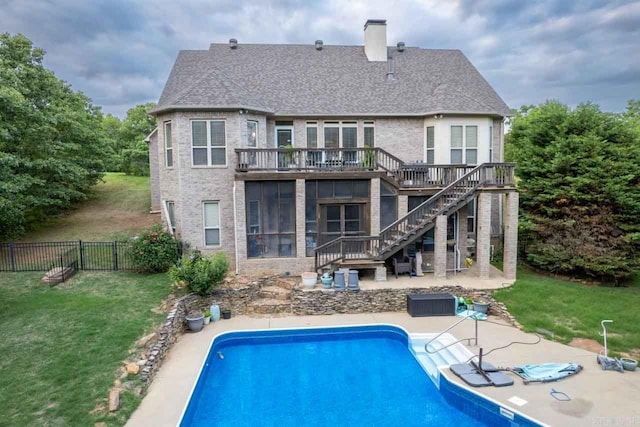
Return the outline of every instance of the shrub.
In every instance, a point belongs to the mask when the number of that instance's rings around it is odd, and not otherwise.
[[[130,251],[131,260],[137,271],[143,273],[156,273],[168,271],[170,267],[174,265],[179,257],[179,250],[180,242],[167,232],[163,230],[160,225],[156,225],[151,229],[142,233],[140,236],[131,242]]]
[[[183,258],[177,266],[172,266],[169,273],[172,280],[177,282],[184,281],[189,291],[204,296],[208,295],[212,292],[213,288],[220,284],[226,276],[229,266],[227,258],[224,253],[218,253],[212,257],[204,257],[200,252],[196,251],[191,255]]]

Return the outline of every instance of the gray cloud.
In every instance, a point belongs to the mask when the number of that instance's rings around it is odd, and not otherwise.
[[[84,92],[106,111],[122,116],[128,108],[140,103],[157,100],[179,49],[206,49],[211,42],[225,42],[232,36],[245,43],[311,43],[320,38],[327,44],[362,44],[363,25],[367,18],[387,18],[389,45],[403,40],[410,46],[461,49],[512,108],[556,98],[571,105],[586,101],[598,103],[604,110],[623,111],[629,98],[640,98],[640,55],[637,42],[640,38],[640,2],[568,1],[545,0],[536,2],[481,0],[461,0],[457,2],[364,0],[311,2],[280,0],[253,2],[193,0],[186,1],[160,0],[153,2],[115,0],[89,2],[82,0],[0,0],[0,28],[5,31],[24,34],[47,51],[45,62],[57,75]]]

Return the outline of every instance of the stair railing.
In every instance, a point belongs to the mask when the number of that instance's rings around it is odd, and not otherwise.
[[[474,340],[474,343],[477,347],[478,343],[478,319],[477,317],[478,313],[474,313],[465,316],[451,325],[443,331],[439,333],[434,337],[429,340],[425,345],[425,351],[429,354],[434,354],[438,352],[463,341],[468,341],[467,345],[471,345],[471,340]],[[439,348],[434,351],[429,350],[429,345],[435,341],[440,337],[469,318],[473,318],[475,322],[475,330],[474,337],[464,338],[460,339],[445,346]]]

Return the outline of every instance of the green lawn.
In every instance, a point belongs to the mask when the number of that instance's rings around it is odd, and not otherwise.
[[[540,328],[553,332],[556,340],[567,343],[574,338],[590,338],[602,342],[600,320],[611,319],[615,323],[607,325],[608,347],[612,352],[627,352],[636,356],[640,356],[640,325],[636,308],[640,307],[640,276],[627,287],[590,286],[556,279],[539,274],[526,267],[521,267],[518,271],[517,281],[513,287],[494,292],[496,299],[506,304],[509,310],[527,331],[533,332]]]
[[[92,426],[99,421],[106,421],[107,425],[122,425],[139,402],[139,398],[128,391],[122,396],[123,408],[113,416],[104,413],[97,415],[90,414],[97,404],[106,403],[108,392],[119,372],[119,368],[136,339],[160,323],[165,316],[156,310],[172,289],[166,274],[145,276],[126,273],[79,273],[69,281],[52,288],[39,282],[43,273],[2,273],[0,279],[0,384],[0,425]]]
[[[22,238],[21,241],[31,242],[36,241],[61,241],[68,240],[109,241],[127,235],[134,234],[141,229],[147,228],[160,219],[158,215],[149,215],[150,201],[150,182],[149,177],[128,176],[121,173],[106,173],[103,182],[99,183],[88,201],[82,203],[75,209],[50,219],[50,221]]]

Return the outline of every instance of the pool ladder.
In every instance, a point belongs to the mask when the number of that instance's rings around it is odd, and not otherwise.
[[[463,341],[467,341],[467,345],[470,346],[473,339],[476,347],[478,344],[478,322],[477,313],[473,313],[465,316],[431,339],[425,344],[425,351],[429,354],[435,354],[447,348],[459,343]],[[473,318],[475,322],[475,333],[474,337],[464,338],[458,340],[439,348],[434,351],[429,350],[429,345],[443,335],[461,323],[469,318]]]

